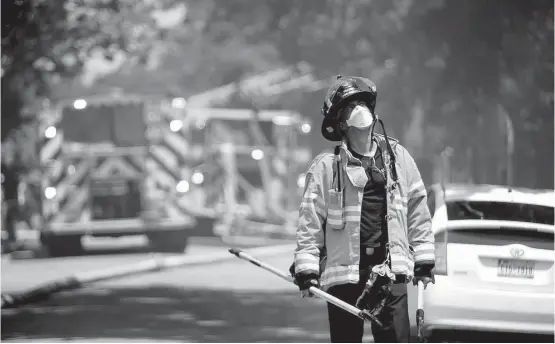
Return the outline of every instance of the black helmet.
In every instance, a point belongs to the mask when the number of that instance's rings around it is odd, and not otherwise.
[[[321,130],[325,139],[332,141],[341,141],[341,137],[338,128],[339,121],[338,110],[342,108],[347,103],[354,100],[360,100],[365,101],[370,111],[374,114],[376,102],[377,93],[375,84],[368,79],[360,77],[354,77],[348,76],[344,77],[339,75],[336,80],[327,91],[324,104],[321,110],[324,117]]]

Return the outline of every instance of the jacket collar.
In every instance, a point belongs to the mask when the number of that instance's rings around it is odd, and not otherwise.
[[[335,147],[338,148],[335,152],[340,154],[334,154],[333,175],[334,175],[333,182],[333,187],[338,191],[344,189],[346,178],[346,168],[348,163],[353,163],[362,167],[362,162],[357,158],[352,155],[348,148],[348,143],[344,140],[342,140],[341,144]],[[374,133],[373,140],[377,142],[382,152],[382,156],[384,160],[384,168],[386,169],[387,183],[390,188],[391,180],[390,176],[391,172],[391,169],[389,165],[390,159],[384,135]],[[397,140],[390,138],[392,147],[394,149],[398,142]],[[338,180],[341,184],[337,184]]]
[[[342,156],[346,157],[348,162],[353,163],[359,164],[360,165],[362,164],[359,158],[355,157],[351,152],[349,149],[348,144],[346,140],[342,140],[341,144],[339,145],[340,149],[343,153]],[[379,138],[374,135],[372,139],[373,142],[379,145],[379,147],[382,151],[382,155],[384,150],[380,141]]]

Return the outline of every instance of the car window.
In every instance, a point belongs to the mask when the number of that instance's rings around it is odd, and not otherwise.
[[[436,204],[435,199],[435,193],[431,188],[428,192],[427,197],[427,203],[430,213],[432,217],[434,216]]]
[[[541,224],[554,225],[554,207],[520,203],[493,202],[481,201],[449,201],[447,204],[447,214],[449,220],[481,219],[490,220],[500,220],[536,223]]]

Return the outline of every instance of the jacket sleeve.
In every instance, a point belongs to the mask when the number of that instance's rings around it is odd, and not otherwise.
[[[406,150],[404,151],[408,191],[407,197],[408,199],[408,211],[407,215],[408,227],[408,240],[414,251],[415,268],[424,265],[432,269],[435,265],[435,241],[431,226],[431,216],[427,204],[427,200],[426,189],[417,166],[414,160]]]
[[[323,190],[324,183],[323,172],[317,161],[311,165],[308,171],[305,182],[305,187],[299,211],[299,218],[297,230],[297,246],[294,257],[295,271],[296,274],[314,274],[319,275],[320,252],[324,245],[324,230],[326,215],[325,198]]]

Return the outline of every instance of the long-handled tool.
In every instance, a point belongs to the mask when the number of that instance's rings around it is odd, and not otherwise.
[[[370,315],[363,311],[315,287],[310,287],[308,290],[316,296],[364,320],[375,321]],[[271,266],[260,261],[240,250],[235,248],[230,248],[229,252],[234,255],[270,272],[294,284],[293,278],[287,274]]]
[[[416,313],[417,327],[417,335],[420,342],[426,342],[426,339],[424,333],[424,308],[423,310],[424,304],[424,283],[421,281],[419,281],[417,287],[418,285],[418,305]]]

